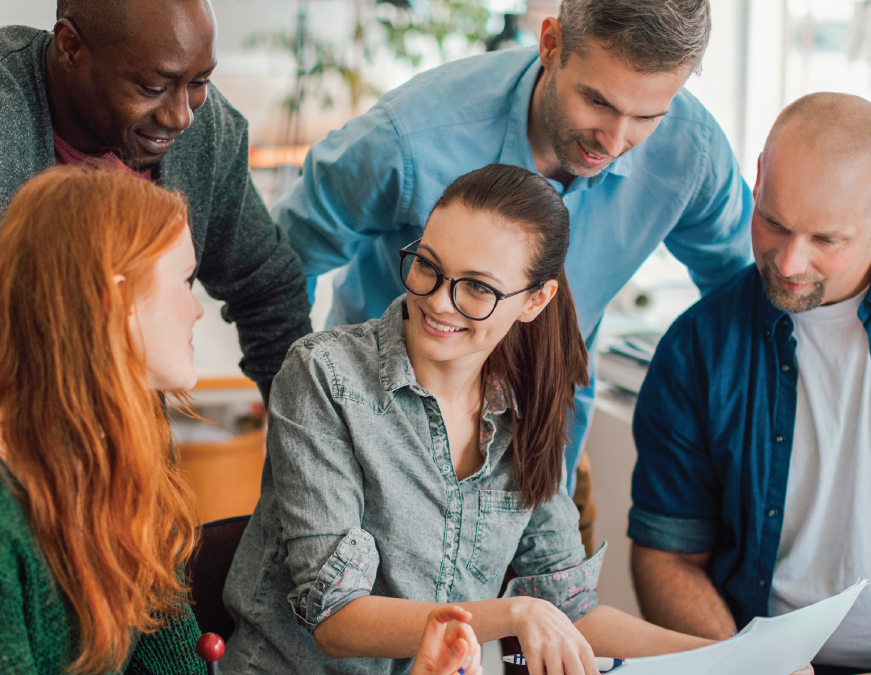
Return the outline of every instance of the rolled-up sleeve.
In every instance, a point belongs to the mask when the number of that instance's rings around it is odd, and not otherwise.
[[[663,551],[693,554],[711,551],[719,535],[721,522],[721,487],[715,475],[702,408],[707,397],[705,372],[696,355],[692,330],[679,318],[660,342],[637,400],[633,424],[633,429],[638,455],[632,483],[633,507],[630,512],[628,534],[637,544]]]
[[[504,597],[527,596],[547,600],[564,612],[573,622],[584,616],[598,606],[598,598],[595,590],[597,585],[607,544],[605,542],[596,554],[579,565],[556,572],[515,578],[508,584]]]
[[[312,631],[324,620],[356,598],[370,594],[380,560],[374,540],[370,534],[359,528],[352,528],[320,570],[315,579],[298,586],[288,595],[288,600],[299,622]]]
[[[369,594],[373,586],[380,561],[374,537],[362,528],[364,502],[362,473],[344,417],[340,392],[331,390],[337,380],[329,355],[318,347],[319,339],[329,339],[329,333],[307,338],[294,345],[275,381],[271,395],[266,467],[264,473],[261,502],[273,504],[286,554],[285,563],[295,587],[286,598],[299,623],[312,631],[323,621],[357,597]]]
[[[595,591],[605,551],[605,544],[592,558],[586,559],[578,525],[578,511],[568,495],[563,481],[557,495],[534,511],[520,541],[511,565],[518,577],[509,582],[504,597],[527,596],[547,600],[563,611],[573,622],[598,606],[598,599]]]

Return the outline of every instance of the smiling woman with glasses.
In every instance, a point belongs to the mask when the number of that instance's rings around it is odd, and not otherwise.
[[[225,601],[239,622],[222,666],[231,673],[415,674],[411,658],[420,646],[427,614],[450,602],[471,612],[471,625],[481,642],[518,635],[532,675],[597,673],[594,656],[626,657],[689,649],[707,642],[657,628],[598,603],[595,590],[605,548],[586,560],[578,528],[578,512],[566,492],[563,454],[574,387],[587,384],[587,357],[563,267],[570,236],[568,211],[547,180],[522,168],[493,164],[456,179],[433,207],[422,238],[399,251],[401,277],[408,291],[377,320],[318,333],[294,344],[272,388],[267,456],[260,500],[242,540],[225,588]],[[518,575],[499,599],[500,585],[510,565]]]

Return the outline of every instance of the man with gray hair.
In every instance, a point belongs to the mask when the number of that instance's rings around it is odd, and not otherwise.
[[[310,331],[305,283],[298,260],[285,233],[273,223],[249,176],[247,122],[208,81],[215,62],[216,24],[209,0],[59,0],[56,24],[52,33],[22,26],[0,27],[0,214],[16,191],[33,176],[51,165],[87,162],[105,169],[129,172],[183,193],[189,201],[188,216],[199,263],[195,273],[211,296],[225,301],[224,318],[236,322],[244,355],[241,368],[266,393],[291,343]]]
[[[637,402],[634,429],[638,451],[629,532],[634,541],[633,569],[640,605],[647,619],[671,629],[713,639],[726,639],[755,617],[783,614],[835,595],[871,572],[871,294],[871,103],[853,95],[818,93],[801,98],[780,113],[760,158],[751,226],[755,263],[679,317],[660,343]],[[871,595],[866,589],[818,655],[817,675],[871,672]]]
[[[707,0],[564,0],[558,17],[544,20],[538,48],[491,53],[451,63],[422,74],[383,97],[376,106],[314,146],[306,159],[303,175],[272,213],[297,244],[311,289],[317,275],[347,264],[336,280],[330,324],[355,323],[379,316],[401,291],[397,251],[420,237],[427,215],[443,190],[457,176],[492,162],[515,164],[544,175],[562,196],[571,215],[572,243],[565,266],[587,345],[592,349],[604,308],[661,241],[686,265],[703,294],[738,272],[749,260],[750,195],[724,134],[703,106],[682,87],[690,74],[699,69],[710,31],[710,8]],[[579,391],[566,454],[570,489],[591,412],[593,389]],[[593,510],[583,460],[576,495],[585,543],[590,551]]]

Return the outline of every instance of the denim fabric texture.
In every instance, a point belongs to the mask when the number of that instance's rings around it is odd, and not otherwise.
[[[260,501],[242,539],[225,588],[224,600],[239,623],[221,667],[230,673],[406,673],[411,660],[363,659],[330,660],[322,655],[310,632],[352,600],[369,594],[430,602],[447,603],[496,598],[509,564],[518,573],[507,594],[544,598],[557,605],[574,621],[597,606],[596,587],[604,549],[586,561],[579,532],[577,511],[563,486],[556,497],[534,511],[525,506],[511,476],[511,422],[507,399],[498,379],[488,383],[481,418],[480,448],[484,464],[471,476],[459,482],[452,465],[445,425],[436,399],[416,382],[403,339],[404,298],[399,298],[379,320],[314,334],[295,343],[276,379],[271,396],[267,454]]]
[[[353,324],[380,317],[388,305],[404,291],[398,271],[398,250],[420,237],[430,211],[445,188],[459,176],[495,161],[537,171],[527,137],[529,103],[541,68],[537,48],[500,51],[459,60],[421,74],[383,97],[373,108],[313,146],[305,161],[303,176],[271,212],[287,231],[301,258],[311,291],[317,275],[350,263],[336,278],[333,309],[327,325]],[[753,200],[726,138],[709,112],[687,90],[680,90],[654,134],[593,178],[575,178],[566,189],[559,181],[549,181],[562,196],[571,218],[571,242],[565,265],[584,338],[590,348],[605,307],[661,241],[688,269],[703,294],[729,279],[750,261],[749,225]],[[589,388],[578,393],[575,422],[566,456],[571,481],[591,413],[593,393]]]
[[[781,532],[796,413],[798,377],[792,319],[769,302],[755,265],[751,265],[722,287],[701,300],[676,321],[660,342],[635,406],[634,431],[638,454],[632,489],[634,505],[630,511],[629,536],[640,545],[654,549],[684,553],[712,552],[708,571],[741,628],[756,616],[766,616]],[[868,331],[871,346],[871,295],[864,298],[857,315]]]

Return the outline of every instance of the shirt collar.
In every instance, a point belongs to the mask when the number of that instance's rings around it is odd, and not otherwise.
[[[381,317],[378,322],[379,354],[379,374],[381,383],[385,391],[394,391],[405,386],[415,385],[416,381],[406,349],[403,331],[403,320],[408,316],[404,295],[395,299]]]
[[[859,319],[864,325],[868,326],[871,319],[871,289],[866,294],[860,306],[857,314]]]
[[[536,55],[525,72],[520,78],[509,96],[509,118],[505,130],[499,162],[505,164],[519,166],[537,174],[527,134],[529,111],[531,99],[541,66],[540,59]]]

